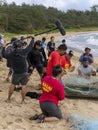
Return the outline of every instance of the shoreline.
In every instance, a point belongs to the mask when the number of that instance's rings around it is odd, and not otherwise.
[[[65,36],[63,36],[59,33],[52,33],[48,34],[48,38],[47,41],[51,40],[49,39],[52,35],[53,36],[55,37],[55,41],[58,42],[58,40],[63,39],[64,38],[65,40],[68,36],[69,37],[73,35],[76,35],[85,33],[98,32],[98,31],[88,31],[84,32],[67,32]],[[75,57],[79,58],[80,56],[83,52],[81,50],[81,52],[78,50],[70,47],[67,49],[72,49],[74,51],[75,55]],[[96,57],[98,56],[94,57],[94,61],[93,65],[96,67],[98,67],[98,57]],[[68,44],[67,42],[66,44]]]
[[[65,98],[65,100],[60,102],[60,104],[59,105],[63,115],[64,119],[61,120],[57,122],[50,122],[42,124],[41,124],[36,121],[30,121],[29,118],[37,113],[41,113],[41,111],[39,105],[39,100],[35,99],[32,99],[28,97],[26,97],[26,103],[28,104],[20,104],[21,98],[20,92],[14,92],[11,99],[11,103],[6,103],[5,101],[7,97],[10,84],[10,82],[6,82],[5,80],[8,72],[8,68],[6,66],[6,60],[3,61],[5,62],[0,62],[0,91],[1,89],[0,96],[0,114],[1,112],[0,120],[1,124],[0,125],[0,130],[31,130],[29,129],[39,130],[43,129],[44,130],[60,130],[60,129],[64,130],[68,130],[71,128],[71,124],[72,123],[68,122],[67,117],[71,116],[73,114],[84,115],[82,116],[92,118],[94,119],[98,117],[98,102],[94,100],[90,100],[72,99]],[[40,82],[40,78],[36,70],[35,69],[27,85],[27,91],[36,92],[40,93],[42,91],[38,90],[38,85]],[[50,37],[53,36],[54,36],[56,41],[61,38],[65,38],[69,35],[70,36],[74,34],[76,34],[76,32],[68,32],[66,35],[66,36],[60,36],[62,35],[59,33],[52,33],[47,36],[47,41],[49,41]],[[79,64],[78,59],[81,54],[75,51],[75,55],[72,59],[72,64],[78,66]],[[73,73],[69,73],[69,76],[72,76],[77,73],[75,69],[75,72]],[[41,40],[42,36],[40,36],[35,39],[36,40],[38,39]],[[97,68],[98,64],[95,64]],[[44,36],[47,34],[43,35]],[[97,60],[98,62],[98,57]]]

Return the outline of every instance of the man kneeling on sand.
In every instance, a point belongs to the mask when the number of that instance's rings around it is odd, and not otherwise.
[[[40,118],[40,119],[39,123],[50,122],[55,121],[59,121],[57,120],[62,119],[62,115],[61,111],[58,106],[58,102],[61,100],[64,100],[65,96],[64,90],[64,86],[62,84],[59,80],[60,80],[62,76],[63,70],[60,66],[61,65],[58,65],[53,68],[52,76],[47,76],[42,79],[41,88],[42,86],[42,93],[40,97],[40,107],[42,111],[42,115],[41,116],[37,115],[39,116],[36,115],[30,118],[30,120],[33,120],[38,118],[36,117]]]

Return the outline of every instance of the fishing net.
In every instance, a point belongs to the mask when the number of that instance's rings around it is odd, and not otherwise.
[[[98,98],[98,79],[97,78],[95,79],[90,79],[88,80],[84,78],[72,76],[72,78],[70,75],[70,77],[63,79],[63,81],[65,92],[67,96],[74,96],[85,97]]]
[[[95,119],[90,119],[86,117],[81,116],[78,114],[74,114],[69,117],[69,121],[71,124],[71,130],[98,130],[98,119],[94,120]]]

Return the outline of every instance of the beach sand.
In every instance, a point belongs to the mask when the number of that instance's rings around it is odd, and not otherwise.
[[[9,86],[11,84],[5,81],[8,72],[8,68],[6,66],[6,60],[3,61],[5,62],[0,62],[0,104],[0,130],[41,130],[70,130],[71,126],[70,122],[68,122],[67,118],[71,116],[73,114],[83,115],[93,119],[98,117],[98,101],[93,100],[67,99],[67,98],[63,101],[61,101],[59,105],[63,115],[63,117],[65,118],[58,122],[45,123],[41,124],[36,121],[30,121],[29,118],[33,115],[37,113],[41,113],[41,111],[39,105],[39,101],[36,99],[31,99],[28,97],[26,97],[26,103],[28,104],[20,104],[21,100],[21,96],[20,92],[14,92],[13,97],[12,95],[11,103],[6,103],[5,100],[7,99]],[[40,82],[40,78],[35,69],[34,72],[30,78],[29,83],[28,81],[27,90],[29,91],[36,92],[40,92],[42,91],[38,90],[38,85]],[[79,64],[78,60],[80,55],[82,55],[78,52],[75,52],[75,55],[72,60],[73,65],[77,66],[75,67],[77,68]],[[49,41],[50,36],[55,36],[57,40],[64,37],[59,34],[60,33],[56,33],[54,34],[49,34],[47,37],[47,41]],[[96,69],[98,66],[98,58],[96,58],[94,66]],[[75,72],[67,74],[70,76],[71,75],[77,74],[77,73],[76,69]],[[77,34],[73,32],[74,33],[67,33],[66,37],[67,36],[71,36],[73,34]],[[38,37],[35,39],[40,39],[43,37]],[[44,36],[46,36],[45,34]]]

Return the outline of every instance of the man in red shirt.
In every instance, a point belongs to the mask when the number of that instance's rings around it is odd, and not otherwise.
[[[73,56],[73,51],[71,49],[68,53],[62,56],[61,57],[60,64],[61,62],[61,66],[65,71],[69,71],[68,70],[72,72],[72,70],[73,72],[75,68],[76,67],[72,66],[71,59]]]
[[[62,84],[59,80],[61,78],[63,70],[62,69],[59,65],[55,66],[53,69],[52,76],[47,76],[44,78],[43,78],[41,86],[42,86],[42,95],[40,97],[40,106],[42,111],[45,116],[44,118],[40,120],[42,124],[45,121],[55,121],[59,119],[62,119],[62,115],[60,109],[59,110],[58,104],[59,100],[64,100],[65,96],[64,90],[64,86]]]
[[[61,55],[64,55],[62,54],[66,53],[67,47],[65,44],[61,44],[61,46],[60,44],[57,50],[52,52],[50,55],[49,60],[48,58],[47,70],[46,71],[47,75],[52,75],[52,71],[54,66],[59,65],[60,65],[60,61]]]

